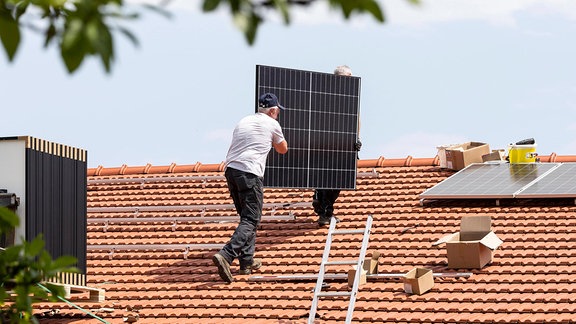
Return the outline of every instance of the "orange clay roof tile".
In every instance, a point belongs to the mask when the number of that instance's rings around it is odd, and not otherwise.
[[[265,204],[288,205],[278,208],[264,207],[264,215],[293,215],[293,220],[263,219],[258,230],[256,253],[263,262],[262,268],[250,275],[239,276],[237,263],[231,264],[235,280],[231,285],[222,282],[210,258],[218,249],[185,250],[178,247],[160,248],[167,245],[224,244],[235,229],[237,223],[217,220],[221,216],[236,216],[223,176],[224,164],[203,164],[198,162],[190,165],[100,167],[88,169],[88,245],[103,245],[111,248],[89,248],[87,252],[87,286],[106,289],[105,302],[82,304],[87,309],[112,308],[96,314],[111,323],[126,323],[129,318],[140,323],[306,323],[315,281],[252,281],[251,276],[306,275],[317,273],[326,241],[326,228],[319,228],[311,205],[312,189],[265,189]],[[404,323],[567,323],[576,319],[576,274],[573,270],[576,258],[576,213],[574,200],[541,199],[518,202],[503,202],[498,206],[491,200],[464,199],[420,204],[418,195],[455,172],[439,168],[439,158],[414,158],[409,156],[402,159],[379,158],[358,161],[357,190],[342,191],[334,209],[340,219],[339,229],[363,227],[367,215],[372,214],[374,219],[368,250],[380,252],[379,273],[403,274],[417,266],[431,268],[435,273],[470,272],[472,277],[436,277],[434,287],[422,296],[405,294],[400,277],[370,280],[359,288],[353,322]],[[431,245],[443,235],[458,231],[461,216],[477,214],[492,216],[492,229],[505,242],[494,252],[494,261],[482,269],[447,269],[446,248]],[[42,324],[70,321],[81,324],[94,322],[90,316],[66,304],[41,303],[36,308]],[[316,323],[341,323],[345,319],[348,302],[343,300],[320,300]],[[347,236],[341,246],[333,245],[331,256],[335,258],[353,258],[359,249],[359,242]],[[560,156],[554,154],[539,157],[542,162],[576,162],[576,156]],[[124,246],[150,245],[149,249],[113,250],[113,245]],[[346,288],[346,281],[328,281],[332,289]],[[200,220],[173,222],[180,217],[205,217]],[[333,268],[334,273],[347,274],[347,266]],[[135,222],[129,219],[163,217],[160,221],[143,220]],[[59,314],[43,313],[59,308]]]

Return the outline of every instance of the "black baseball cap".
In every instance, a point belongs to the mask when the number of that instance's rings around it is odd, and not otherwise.
[[[264,108],[277,107],[283,110],[286,109],[281,105],[280,104],[276,95],[272,93],[265,93],[259,97],[259,106],[260,108]]]

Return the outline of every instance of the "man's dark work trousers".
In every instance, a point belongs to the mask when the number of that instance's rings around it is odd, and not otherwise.
[[[229,242],[221,249],[220,254],[231,264],[234,259],[238,258],[241,269],[252,265],[255,249],[256,231],[261,219],[263,204],[263,183],[261,178],[251,173],[245,172],[231,168],[226,168],[225,175],[229,190],[237,212],[240,217],[240,221]]]

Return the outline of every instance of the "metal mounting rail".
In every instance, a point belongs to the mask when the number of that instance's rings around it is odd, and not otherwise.
[[[171,211],[183,211],[198,210],[202,211],[213,210],[235,210],[234,204],[215,204],[211,205],[207,204],[201,205],[167,205],[145,206],[115,206],[93,207],[86,208],[88,213],[126,212],[135,212],[133,213],[146,212]],[[303,207],[310,207],[312,202],[296,202],[294,203],[267,203],[263,205],[263,209],[272,209],[273,211],[284,208]]]
[[[315,281],[319,278],[317,274],[303,274],[299,275],[276,275],[256,276],[252,276],[247,280],[256,282],[263,281]],[[386,279],[391,278],[403,278],[406,273],[381,273],[377,274],[367,274],[366,277],[367,281]],[[459,277],[463,277],[467,278],[472,276],[472,272],[445,272],[443,273],[433,273],[434,277],[454,278]],[[347,274],[324,274],[324,280],[347,280],[348,278]]]
[[[105,233],[107,230],[109,225],[114,223],[119,224],[129,224],[139,222],[147,222],[172,223],[172,231],[176,231],[176,225],[179,223],[193,222],[216,223],[238,222],[241,218],[238,216],[203,216],[181,217],[176,216],[172,217],[113,217],[91,218],[86,219],[88,224],[103,224]],[[261,216],[261,221],[295,220],[296,218],[291,211],[288,215],[269,216],[265,215]]]
[[[90,213],[122,212],[132,212],[136,213],[143,212],[171,211],[184,211],[199,210],[203,211],[210,210],[232,210],[235,208],[233,204],[221,204],[217,205],[168,205],[146,206],[117,206],[95,207],[88,207],[87,210]]]
[[[338,297],[345,296],[343,297],[352,296],[352,292],[320,292],[316,295],[319,297]]]
[[[88,218],[86,222],[90,223],[117,222],[191,222],[195,221],[214,222],[238,221],[240,216],[197,216],[195,217],[130,217],[120,218],[116,217],[106,218]],[[292,213],[288,215],[268,216],[263,215],[262,218],[264,220],[293,220],[296,218]]]
[[[147,249],[154,250],[168,250],[187,249],[191,250],[210,249],[221,248],[225,244],[123,244],[121,245],[87,245],[87,250],[104,250],[108,249],[121,250],[143,250]]]
[[[374,167],[371,172],[357,172],[357,178],[372,178],[376,177],[376,179],[379,175],[379,174]]]
[[[364,232],[364,230],[336,230],[332,233],[335,235],[340,234],[363,234]]]
[[[126,251],[129,250],[140,250],[138,251],[155,250],[165,251],[168,250],[182,250],[184,259],[186,259],[190,251],[195,250],[218,250],[222,248],[225,244],[129,244],[115,245],[111,244],[109,245],[87,245],[87,250],[96,251],[101,250],[105,250],[109,251],[108,256],[111,261],[115,252],[115,251],[122,250]]]
[[[330,261],[323,263],[326,265],[356,265],[357,263],[357,261],[355,260],[347,260],[343,261]]]

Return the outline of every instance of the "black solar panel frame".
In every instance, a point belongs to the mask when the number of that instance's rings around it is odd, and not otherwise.
[[[280,102],[286,109],[281,112],[278,119],[289,146],[289,152],[283,155],[272,150],[268,156],[264,178],[264,187],[291,188],[307,188],[352,190],[356,188],[357,160],[358,153],[355,149],[355,144],[358,138],[358,121],[359,115],[361,78],[353,76],[339,76],[334,74],[262,65],[256,65],[256,102],[261,94],[268,92],[276,94]]]

